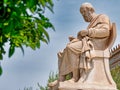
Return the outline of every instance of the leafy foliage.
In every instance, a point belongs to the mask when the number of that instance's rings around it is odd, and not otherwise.
[[[36,48],[40,48],[40,43],[41,41],[47,43],[49,42],[49,36],[46,30],[49,28],[53,29],[54,31],[54,28],[52,24],[48,18],[44,16],[45,10],[46,8],[52,12],[53,12],[53,4],[52,0],[0,0],[0,58],[2,61],[3,57],[3,56],[6,52],[4,48],[5,43],[8,42],[9,42],[10,45],[9,50],[9,55],[7,56],[11,57],[14,54],[16,46],[17,47],[21,48],[21,49],[24,54],[24,51],[23,46],[29,47],[33,49],[34,51]]]
[[[54,81],[58,79],[58,74],[56,72],[56,74],[53,72],[52,71],[49,75],[49,78],[47,83],[53,82]],[[38,90],[49,90],[49,87],[47,86],[43,87],[45,86],[41,86],[38,82],[37,84],[39,88],[40,89],[35,89]],[[26,88],[25,86],[24,90],[33,90],[33,88],[31,87]]]
[[[33,88],[32,87],[26,88],[25,86],[24,90],[33,90]]]
[[[52,82],[58,79],[58,74],[53,72],[52,71],[49,75],[48,83]]]
[[[49,78],[47,83],[53,82],[54,81],[58,79],[58,75],[59,74],[52,72],[49,74]],[[44,87],[40,85],[39,84],[38,82],[39,89],[42,90],[49,90],[49,87],[47,86]]]
[[[48,86],[42,87],[44,86],[39,85],[39,82],[38,84],[39,90],[49,90]]]
[[[120,90],[120,66],[116,66],[115,68],[111,70],[111,75],[112,73],[113,78],[117,85],[117,89]]]

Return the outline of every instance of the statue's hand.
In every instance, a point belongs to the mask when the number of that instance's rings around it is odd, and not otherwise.
[[[69,36],[69,41],[71,41],[76,38],[72,36]]]
[[[88,34],[88,30],[82,30],[79,32],[82,37],[89,35]]]

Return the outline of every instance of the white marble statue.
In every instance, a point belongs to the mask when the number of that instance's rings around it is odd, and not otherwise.
[[[77,38],[75,38],[71,36],[69,38],[70,42],[68,43],[66,47],[63,51],[58,53],[58,60],[59,74],[59,78],[57,81],[50,83],[49,84],[49,88],[50,86],[51,90],[79,90],[77,89],[84,90],[117,90],[116,87],[116,85],[111,76],[109,68],[109,56],[110,58],[109,50],[114,42],[115,38],[115,24],[112,24],[110,21],[108,16],[103,14],[96,14],[94,9],[92,5],[89,3],[83,3],[80,8],[80,12],[86,22],[89,22],[89,24],[86,30],[82,30],[77,34]],[[66,75],[71,75],[71,79],[70,80],[66,80]]]

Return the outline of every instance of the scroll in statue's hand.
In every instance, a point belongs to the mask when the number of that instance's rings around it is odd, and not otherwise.
[[[81,30],[79,33],[82,37],[89,35],[88,34],[88,30]]]
[[[69,36],[69,41],[71,41],[76,38],[72,36]]]

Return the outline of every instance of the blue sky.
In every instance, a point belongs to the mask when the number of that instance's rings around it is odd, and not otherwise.
[[[84,22],[84,21],[79,11],[80,5],[85,2],[89,2],[95,7],[96,13],[100,14],[101,13],[107,14],[110,18],[112,22],[116,22],[117,28],[117,38],[114,46],[115,46],[120,43],[119,41],[120,35],[119,37],[120,31],[120,10],[119,8],[120,4],[120,0],[54,0],[54,14],[47,10],[46,14],[45,15],[49,17],[51,21],[54,25],[56,30],[55,32],[50,29],[48,29],[48,30],[50,37],[50,43],[47,45],[43,43],[42,42],[41,48],[35,51],[33,51],[29,48],[25,48],[25,55],[23,56],[21,51],[20,49],[16,49],[16,51],[13,57],[12,58],[8,58],[6,54],[4,57],[4,59],[1,63],[3,69],[3,73],[1,77],[0,75],[0,90],[23,90],[24,87],[28,87],[32,86],[34,89],[37,88],[37,84],[39,81],[40,85],[46,85],[49,74],[52,71],[56,72],[57,70],[57,52],[63,49],[66,45],[68,41],[68,36],[72,35],[76,37],[77,32],[81,30],[86,29],[88,23]],[[9,45],[7,43],[5,47],[7,51]]]

